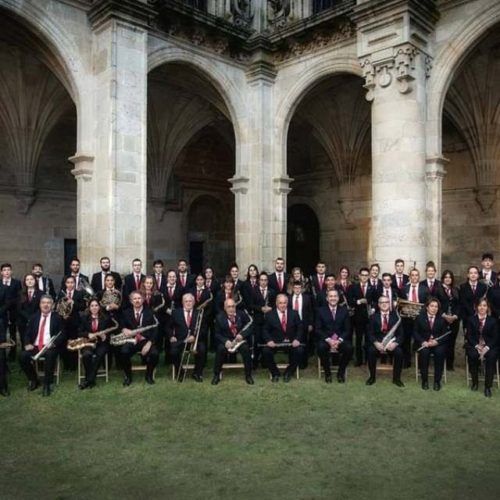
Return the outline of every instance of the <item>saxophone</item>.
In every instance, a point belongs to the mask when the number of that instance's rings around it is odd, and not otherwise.
[[[154,318],[155,324],[146,326],[135,329],[128,333],[121,332],[120,334],[112,335],[110,337],[110,344],[113,346],[122,346],[128,343],[136,344],[135,336],[142,333],[157,327],[159,323],[155,316]]]
[[[98,341],[98,336],[107,334],[117,329],[119,325],[115,319],[112,319],[114,326],[108,328],[95,333],[95,336],[92,340],[87,337],[80,337],[76,339],[68,340],[67,345],[67,350],[73,351],[80,350],[87,347],[95,348]]]
[[[382,341],[383,349],[386,350],[387,346],[392,342],[394,341],[395,333],[402,321],[401,317],[397,311],[396,312],[398,318],[397,322],[392,327],[383,338]]]
[[[234,353],[235,353],[242,344],[246,343],[246,340],[242,339],[243,340],[237,341],[236,338],[229,342],[231,342],[231,346],[227,349],[229,353],[233,354]],[[253,318],[250,315],[245,309],[244,311],[245,313],[249,319],[249,321],[242,329],[237,335],[241,335],[250,328],[253,322]]]
[[[153,308],[153,312],[156,313],[161,310],[164,306],[165,304],[165,300],[163,294],[159,292],[158,292],[161,298],[161,303],[155,307]]]

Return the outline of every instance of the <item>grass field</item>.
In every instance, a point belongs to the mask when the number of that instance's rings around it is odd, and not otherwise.
[[[302,373],[301,380],[273,386],[263,370],[256,374],[256,385],[247,387],[240,372],[227,373],[220,385],[212,387],[208,370],[203,385],[190,380],[178,385],[167,379],[165,366],[159,369],[155,386],[147,386],[138,375],[130,388],[121,387],[122,374],[114,370],[109,384],[100,382],[95,389],[80,392],[76,387],[76,374],[67,372],[51,398],[42,398],[39,391],[27,394],[24,379],[14,364],[10,398],[0,400],[0,463],[0,498],[98,499],[103,498],[234,499],[258,498],[267,499],[492,499],[500,496],[500,393],[495,388],[492,400],[465,388],[463,369],[450,374],[448,382],[439,393],[419,389],[411,369],[404,372],[405,389],[392,386],[389,374],[380,375],[375,386],[365,387],[365,370],[350,368],[347,385],[320,382],[313,367]]]

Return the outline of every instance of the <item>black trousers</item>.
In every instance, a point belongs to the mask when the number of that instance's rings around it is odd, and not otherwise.
[[[214,375],[219,375],[228,356],[235,354],[228,353],[226,348],[223,344],[219,344],[216,349],[215,359],[214,366]],[[250,376],[252,369],[252,361],[249,347],[247,343],[240,346],[236,352],[241,355],[244,366],[245,376]]]
[[[304,353],[304,346],[299,346],[295,347],[291,346],[283,348],[273,348],[266,346],[262,348],[262,357],[272,376],[279,376],[280,372],[275,361],[275,354],[280,349],[284,349],[288,351],[288,360],[289,364],[285,370],[285,374],[293,374],[296,370],[299,363],[303,357]]]
[[[6,311],[6,320],[5,324],[10,334],[10,338],[16,342],[16,345],[10,348],[8,357],[10,362],[16,359],[18,341],[17,340],[17,310],[15,307]],[[23,337],[21,337],[22,342]]]
[[[338,376],[345,376],[345,370],[353,355],[353,345],[349,342],[344,341],[339,344],[338,352],[339,360]],[[317,352],[324,370],[326,376],[331,376],[331,358],[330,345],[325,341],[320,341],[317,346]]]
[[[393,380],[400,380],[402,371],[403,361],[403,352],[402,347],[398,346],[392,351],[386,355],[393,355]],[[367,349],[368,363],[369,372],[371,377],[376,378],[376,368],[377,358],[381,356],[380,351],[373,345],[369,345]]]
[[[403,367],[410,367],[412,360],[412,344],[414,324],[414,320],[409,318],[402,318],[403,335],[403,342],[401,346],[403,353]]]
[[[253,352],[253,368],[257,368],[260,360],[263,358],[262,353],[262,348],[258,345],[263,343],[262,336],[262,332],[264,324],[256,324],[254,321],[253,336],[252,340]]]
[[[126,376],[131,379],[132,377],[132,363],[131,359],[135,354],[140,352],[143,347],[147,342],[147,340],[143,340],[136,344],[127,343],[121,347],[121,359],[124,371]],[[157,347],[153,344],[145,357],[141,355],[142,362],[146,364],[147,367],[146,376],[152,376],[159,359],[159,353]]]
[[[498,351],[495,349],[491,349],[484,355],[485,379],[485,388],[491,388],[493,383],[494,374],[496,369],[496,364],[498,356]],[[466,346],[466,352],[473,385],[478,383],[479,368],[480,364],[479,354],[475,348],[470,346]]]
[[[0,390],[5,390],[8,388],[7,377],[7,362],[6,349],[0,349]]]
[[[439,383],[441,380],[444,368],[444,364],[448,349],[447,343],[434,347],[422,349],[419,353],[419,366],[422,378],[422,382],[427,382],[428,378],[429,362],[431,354],[434,356],[434,381]]]
[[[447,338],[449,339],[447,343],[448,345],[448,350],[446,358],[447,364],[447,368],[451,370],[454,369],[455,351],[456,341],[458,334],[460,325],[460,321],[456,320],[455,322],[450,325],[451,335]]]
[[[194,373],[200,376],[202,376],[206,358],[206,343],[199,341],[197,347],[197,352],[194,356]],[[182,355],[184,350],[185,344],[184,342],[177,342],[171,343],[170,350],[170,355],[175,368],[177,374],[180,367]]]
[[[87,382],[92,384],[95,383],[96,379],[97,372],[106,355],[110,351],[108,342],[98,342],[95,349],[89,348],[84,348],[81,353],[82,359],[82,363],[84,367],[85,371],[85,378]]]
[[[52,348],[46,351],[44,355],[44,378],[43,382],[44,386],[48,386],[53,383],[54,373],[55,367],[56,369],[57,358],[59,354],[58,349]],[[36,381],[38,378],[35,368],[34,362],[31,357],[39,351],[36,347],[33,350],[29,351],[22,350],[20,357],[20,365],[27,377],[29,381]]]
[[[354,320],[355,330],[355,348],[356,364],[363,364],[367,358],[366,341],[366,335],[368,323],[366,320]]]

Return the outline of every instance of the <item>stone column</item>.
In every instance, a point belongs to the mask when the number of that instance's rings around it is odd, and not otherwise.
[[[380,263],[382,270],[387,271],[392,270],[394,259],[401,257],[408,263],[416,262],[418,267],[423,267],[427,259],[426,180],[425,126],[426,106],[426,79],[429,68],[428,39],[437,15],[432,1],[392,0],[385,2],[367,0],[356,7],[356,21],[358,25],[358,53],[366,81],[367,99],[372,102],[372,260]]]
[[[75,165],[73,172],[78,182],[77,221],[78,250],[82,263],[82,268],[88,271],[95,269],[102,255],[111,257],[113,268],[121,272],[129,271],[132,258],[146,259],[146,118],[147,96],[147,22],[150,11],[146,4],[136,3],[133,9],[125,9],[121,12],[122,4],[107,0],[102,0],[94,3],[89,13],[89,20],[93,31],[92,50],[93,73],[91,82],[92,92],[88,99],[84,131],[79,134],[77,154],[71,158]]]

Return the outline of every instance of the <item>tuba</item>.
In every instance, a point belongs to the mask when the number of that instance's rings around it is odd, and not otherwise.
[[[416,319],[420,312],[423,308],[424,304],[419,303],[399,298],[397,300],[397,310],[401,318]]]
[[[78,285],[77,290],[82,291],[83,291],[88,298],[89,299],[95,296],[95,292],[88,282],[88,281],[83,278],[80,277]]]

